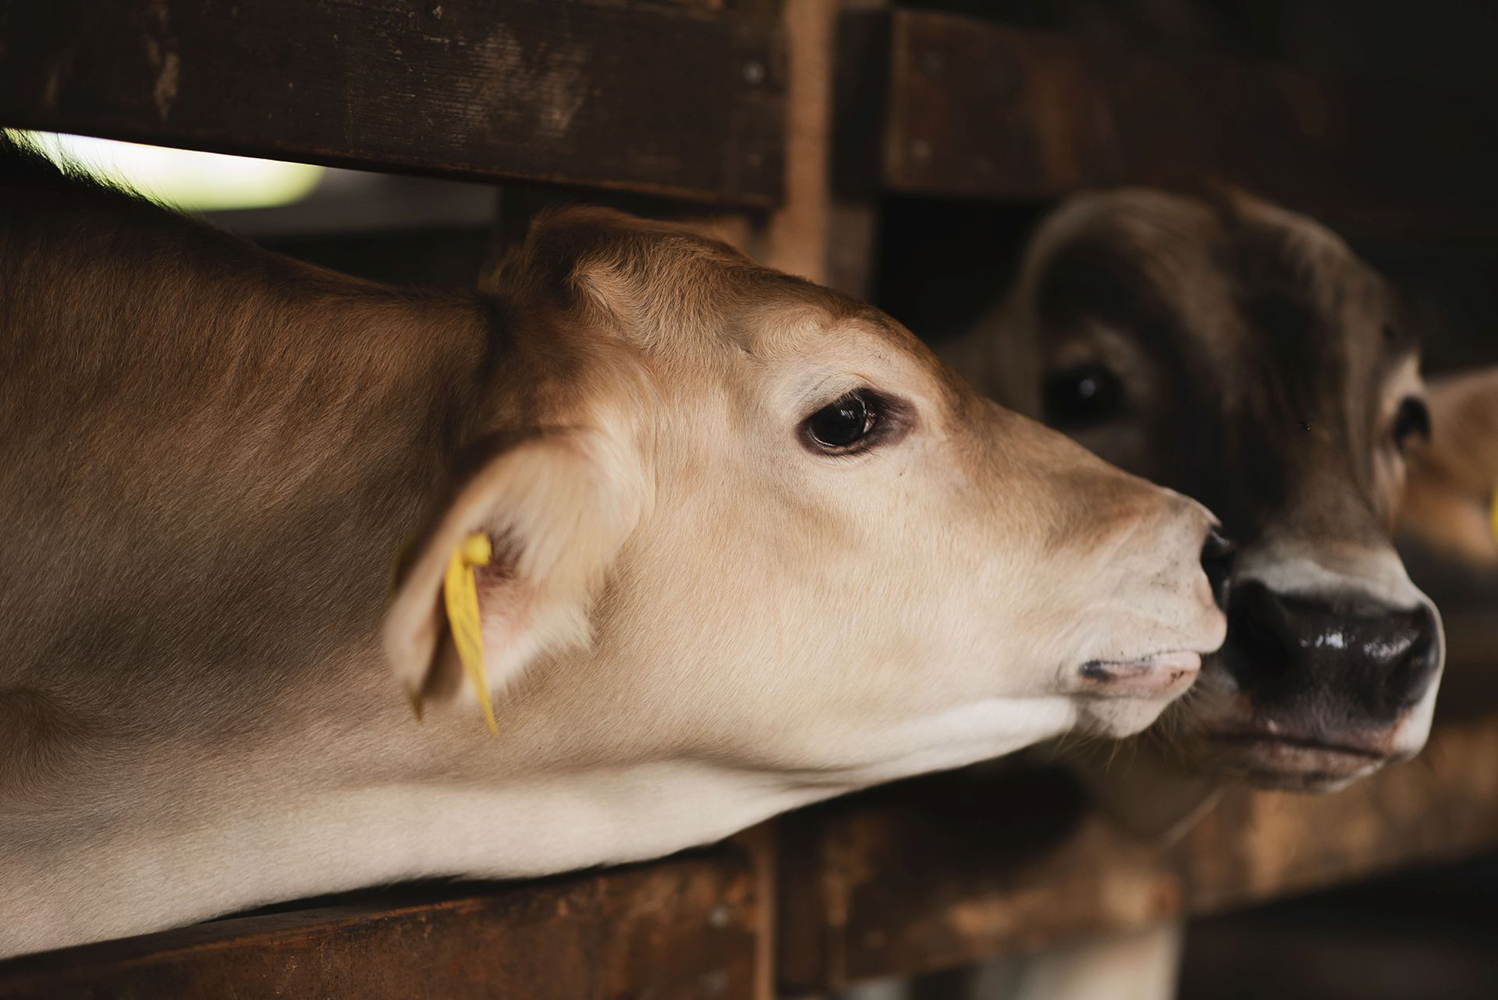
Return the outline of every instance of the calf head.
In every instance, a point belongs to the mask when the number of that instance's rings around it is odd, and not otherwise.
[[[1490,574],[1498,565],[1498,450],[1498,369],[1491,368],[1432,381],[1429,396],[1433,433],[1431,440],[1417,442],[1410,455],[1410,469],[1400,520],[1400,547],[1418,549],[1427,560],[1437,560],[1449,568],[1461,567]],[[1462,580],[1469,592],[1471,580]]]
[[[1200,560],[1214,521],[1200,504],[1112,468],[1061,436],[982,399],[883,314],[754,263],[721,244],[615,214],[574,210],[543,220],[478,295],[434,295],[372,285],[279,258],[60,172],[0,140],[0,544],[0,953],[140,931],[280,899],[432,875],[526,876],[654,856],[716,839],[783,809],[878,780],[975,761],[1074,729],[1120,735],[1145,727],[1189,684],[1227,629]],[[451,555],[482,532],[493,555],[475,574],[483,672],[499,719],[492,738],[477,717],[442,609]],[[406,713],[386,664],[425,712],[420,728]],[[400,549],[393,599],[385,570]]]
[[[1217,647],[1225,627],[1200,560],[1213,520],[1199,504],[1109,467],[1063,437],[980,398],[889,317],[829,291],[758,266],[722,244],[612,213],[575,210],[544,219],[486,286],[513,339],[509,378],[474,403],[484,414],[445,500],[435,503],[388,619],[387,648],[398,675],[421,700],[440,703],[464,698],[436,607],[441,570],[454,544],[473,531],[488,533],[500,558],[479,577],[488,678],[504,706],[563,683],[571,736],[608,728],[609,755],[687,755],[854,784],[985,758],[1073,727],[1116,735],[1140,730],[1195,678],[1200,655]]]
[[[1213,202],[1158,192],[1128,190],[1077,197],[1046,220],[1028,250],[1016,292],[1002,312],[975,332],[986,388],[1132,472],[1192,495],[1216,511],[1239,548],[1231,581],[1228,639],[1171,723],[1191,765],[1273,787],[1326,791],[1418,751],[1426,739],[1443,656],[1440,620],[1431,602],[1411,584],[1390,540],[1409,445],[1429,434],[1430,422],[1417,369],[1417,346],[1382,279],[1330,231],[1303,217],[1239,195]]]

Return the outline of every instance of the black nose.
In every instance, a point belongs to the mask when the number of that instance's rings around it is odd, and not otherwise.
[[[1427,690],[1441,663],[1440,638],[1434,614],[1424,604],[1411,609],[1391,608],[1363,598],[1339,600],[1280,595],[1256,580],[1236,583],[1229,606],[1229,631],[1223,659],[1241,689],[1257,703],[1266,704],[1310,697],[1327,709],[1391,719],[1418,701]]]
[[[1236,553],[1236,545],[1214,529],[1209,531],[1201,555],[1201,563],[1210,585],[1215,602],[1220,609],[1226,611],[1228,606],[1228,590]]]

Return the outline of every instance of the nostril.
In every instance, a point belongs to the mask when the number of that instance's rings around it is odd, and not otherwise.
[[[1295,638],[1296,632],[1287,616],[1288,612],[1281,599],[1259,581],[1250,579],[1233,586],[1228,613],[1228,635],[1223,651],[1223,663],[1243,692],[1256,699],[1276,699],[1284,696],[1306,679],[1302,651]]]
[[[1220,609],[1227,610],[1229,584],[1235,560],[1236,548],[1232,542],[1214,528],[1208,532],[1201,554],[1201,564],[1207,577],[1215,602]]]
[[[1284,636],[1261,619],[1250,615],[1233,615],[1230,619],[1229,643],[1234,654],[1234,662],[1241,661],[1251,667],[1252,674],[1259,679],[1279,678],[1290,674],[1295,658],[1293,644]]]
[[[1384,677],[1383,691],[1387,702],[1400,706],[1414,704],[1424,695],[1441,662],[1439,632],[1430,608],[1422,607],[1416,611],[1412,625],[1412,637],[1407,649],[1391,663]]]

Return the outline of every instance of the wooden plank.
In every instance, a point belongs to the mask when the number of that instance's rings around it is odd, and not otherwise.
[[[1083,187],[1134,184],[1196,187],[1206,182],[1239,184],[1354,233],[1393,235],[1491,233],[1498,231],[1498,187],[1491,182],[1498,161],[1485,140],[1495,120],[1493,95],[1478,91],[1428,92],[1366,80],[1322,81],[1289,69],[1204,56],[1165,57],[1057,33],[1010,28],[979,19],[899,9],[891,15],[887,37],[866,26],[859,30],[877,50],[888,45],[884,126],[876,152],[883,189],[914,194],[1013,201],[1053,197]],[[868,120],[853,116],[845,131],[848,145],[869,150]]]
[[[1456,857],[1498,845],[1498,715],[1439,725],[1423,755],[1333,796],[1315,797],[1233,790],[1175,846],[1131,838],[1083,805],[1082,797],[1061,775],[1026,769],[962,772],[888,788],[789,817],[783,830],[779,950],[782,987],[809,991],[835,989],[867,978],[938,970],[1090,934],[1140,927],[1171,915],[1204,913],[1359,878],[1390,868]]]
[[[649,996],[653,1000],[750,1000],[764,995],[755,961],[762,903],[750,862],[740,850],[724,847],[640,867],[483,889],[427,890],[427,899],[395,905],[383,897],[361,903],[220,921],[175,931],[0,961],[0,996],[9,1000],[236,998],[302,997],[413,1000],[520,998],[527,1000],[575,1000]]]
[[[765,264],[866,298],[875,257],[872,206],[843,204],[833,200],[829,165],[832,149],[834,42],[838,5],[837,0],[802,0],[784,7],[780,24],[784,42],[787,107],[783,201],[770,213],[723,211],[703,212],[699,207],[626,193],[566,190],[553,187],[509,185],[501,192],[495,256],[522,240],[532,220],[541,210],[577,201],[606,205],[641,216],[668,220],[702,234],[723,240]]]
[[[788,113],[785,203],[767,221],[762,257],[766,265],[822,283],[828,279],[829,242],[831,238],[829,161],[831,140],[831,97],[837,0],[797,0],[785,6],[784,25],[791,43],[787,71]]]
[[[583,0],[262,0],[51,0],[47,3],[0,4],[0,125],[70,132],[327,164],[491,178],[514,178],[643,191],[750,207],[772,206],[781,195],[785,76],[780,30],[760,12]]]

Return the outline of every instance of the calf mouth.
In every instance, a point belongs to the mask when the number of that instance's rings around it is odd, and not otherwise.
[[[1076,731],[1117,739],[1136,734],[1153,724],[1172,702],[1188,691],[1202,673],[1202,654],[1189,650],[1171,650],[1138,657],[1114,659],[1096,658],[1066,669],[1063,693],[1074,697],[1079,711]]]
[[[1218,771],[1262,789],[1312,793],[1332,792],[1375,772],[1392,759],[1386,751],[1360,743],[1336,742],[1318,737],[1260,731],[1237,731],[1209,735]]]
[[[1196,679],[1202,669],[1202,655],[1194,651],[1175,650],[1127,660],[1092,660],[1083,664],[1079,671],[1082,693],[1103,697],[1141,698],[1152,699],[1176,696],[1186,691]]]

